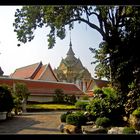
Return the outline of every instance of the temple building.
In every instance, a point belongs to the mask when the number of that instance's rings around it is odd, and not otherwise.
[[[67,53],[67,54],[66,58],[61,60],[60,64],[57,69],[54,69],[54,71],[56,74],[59,80],[59,81],[64,82],[73,83],[77,85],[81,90],[85,92],[86,91],[90,81],[92,80],[90,79],[93,79],[91,75],[87,69],[83,66],[80,60],[80,59],[75,57],[75,53],[73,51],[71,41],[70,42],[70,47]]]
[[[27,66],[16,69],[15,72],[10,75],[10,78],[14,78],[27,79],[36,80],[40,80],[51,81],[58,82],[58,80],[52,69],[50,64],[43,65],[41,61],[38,63],[32,64]]]
[[[94,97],[94,89],[98,87],[100,88],[104,87],[108,85],[108,81],[101,80],[92,78],[92,77],[90,73],[87,68],[84,67],[80,59],[75,57],[75,54],[72,48],[72,45],[70,40],[70,42],[69,49],[66,55],[67,55],[66,58],[62,58],[60,64],[57,68],[53,70],[50,64],[45,64],[44,66],[41,61],[33,64],[18,68],[10,75],[8,76],[3,76],[3,72],[0,66],[0,84],[6,84],[12,87],[14,87],[15,83],[20,82],[25,83],[29,89],[30,95],[28,99],[28,101],[42,102],[52,102],[55,95],[55,90],[58,89],[62,89],[64,93],[65,94],[70,95],[68,96],[75,95],[77,100],[78,99],[79,99],[85,95],[85,94],[91,97],[91,98]]]

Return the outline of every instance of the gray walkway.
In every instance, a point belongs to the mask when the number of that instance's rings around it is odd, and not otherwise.
[[[17,116],[15,116],[11,119],[10,120],[2,121],[0,123],[0,134],[62,134],[59,130],[59,125],[61,124],[60,117],[62,113],[65,113],[61,111],[60,112],[52,111],[53,112],[49,112],[31,113],[25,113],[21,115]]]

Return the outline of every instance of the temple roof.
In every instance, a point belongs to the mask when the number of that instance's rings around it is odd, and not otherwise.
[[[42,62],[33,64],[23,67],[16,69],[15,72],[10,75],[10,77],[15,78],[21,78],[26,79],[31,78],[34,73],[38,68],[40,66],[42,66]]]
[[[109,81],[97,79],[92,79],[89,84],[87,88],[87,91],[91,91],[92,90],[93,91],[94,86],[97,86],[98,88],[107,87],[107,86],[109,83]]]
[[[28,79],[41,80],[41,77],[45,74],[47,76],[46,72],[48,67],[49,71],[48,75],[52,75],[57,82],[58,80],[55,74],[54,73],[54,72],[51,67],[50,64],[46,65],[43,65],[42,62],[38,62],[40,63],[37,63],[23,67],[16,69],[14,73],[10,75],[11,78],[15,78]]]
[[[17,82],[25,83],[27,86],[31,95],[45,95],[49,94],[47,95],[53,94],[51,95],[55,94],[55,90],[57,89],[61,89],[63,90],[65,94],[74,95],[83,95],[83,93],[75,84],[69,83],[56,82],[52,82],[41,80],[35,80],[23,79],[7,78],[0,78],[0,84],[3,84],[4,83],[10,86],[14,86],[12,85]]]

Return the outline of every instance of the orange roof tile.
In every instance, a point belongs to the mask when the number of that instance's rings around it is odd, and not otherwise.
[[[40,77],[40,76],[46,67],[46,65],[43,65],[37,73],[34,78],[34,80],[38,80]]]
[[[54,94],[56,89],[62,89],[66,95],[67,94],[73,95],[71,94],[78,95],[83,95],[83,93],[75,84],[69,83],[54,82],[50,82],[39,80],[30,80],[20,79],[4,78],[0,78],[0,84],[9,84],[7,85],[13,86],[14,83],[18,82],[22,82],[26,84],[29,90],[30,93],[31,91],[31,94],[38,94],[36,95],[41,94],[39,95],[44,94]]]
[[[14,73],[10,75],[10,77],[15,78],[19,78],[28,79],[32,78],[32,77],[38,68],[40,64],[41,65],[43,64],[40,62],[41,63],[37,63],[23,67],[16,69]]]

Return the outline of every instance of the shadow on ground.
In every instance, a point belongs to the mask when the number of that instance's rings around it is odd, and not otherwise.
[[[0,132],[1,134],[6,133],[16,133],[22,130],[22,129],[29,128],[33,125],[40,123],[40,121],[37,121],[31,118],[29,118],[22,116],[23,117],[19,116],[15,116],[10,119],[3,121],[0,122]]]

